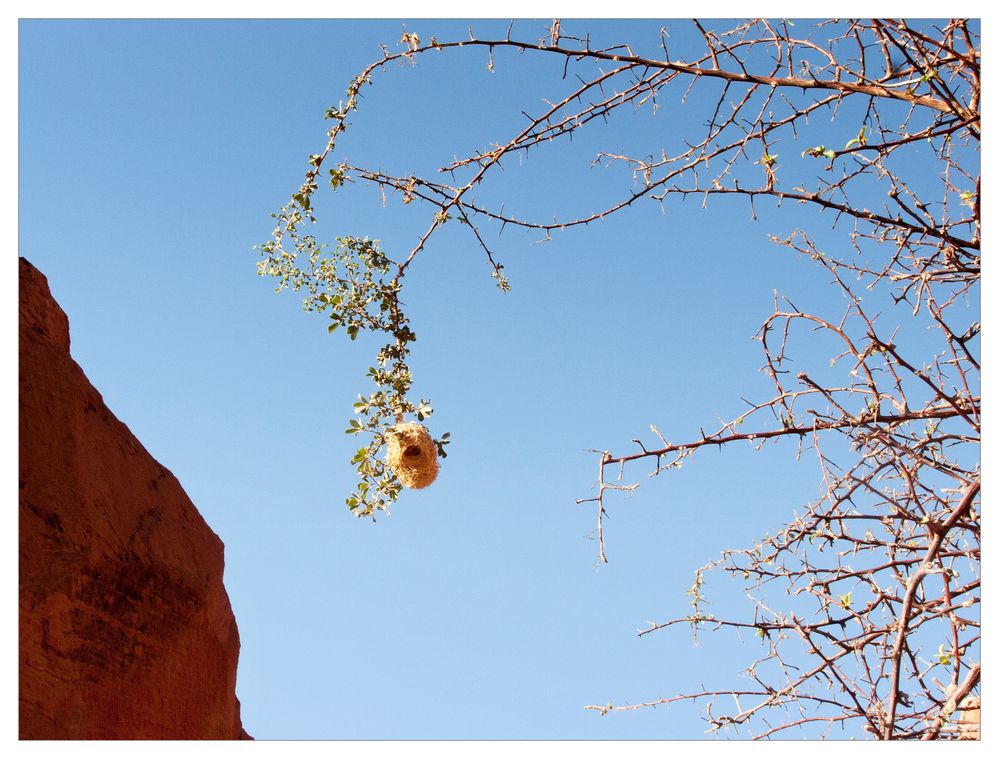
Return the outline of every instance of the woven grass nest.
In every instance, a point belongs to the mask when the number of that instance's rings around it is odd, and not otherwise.
[[[437,476],[439,468],[436,447],[427,429],[422,425],[415,423],[400,423],[387,430],[387,464],[406,488],[421,489],[433,483]]]

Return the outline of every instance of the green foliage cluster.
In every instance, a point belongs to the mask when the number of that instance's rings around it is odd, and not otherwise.
[[[387,510],[400,494],[402,485],[380,456],[389,429],[410,414],[422,421],[433,413],[428,400],[413,401],[408,397],[414,380],[406,359],[416,338],[400,301],[402,268],[382,252],[377,240],[348,236],[338,237],[333,248],[305,231],[304,222],[314,223],[311,198],[317,187],[316,177],[325,157],[332,151],[337,136],[347,128],[346,116],[356,108],[356,99],[362,83],[370,83],[370,77],[359,77],[348,86],[348,104],[329,108],[326,115],[335,125],[328,131],[329,143],[325,153],[311,155],[305,182],[280,211],[272,216],[277,222],[271,239],[257,247],[261,255],[257,273],[277,279],[277,292],[287,289],[305,293],[303,309],[328,316],[330,334],[341,328],[354,341],[362,330],[388,338],[367,373],[377,388],[367,396],[359,395],[345,433],[355,435],[368,434],[367,443],[359,448],[352,459],[360,479],[354,491],[346,499],[347,508],[360,517]],[[333,191],[342,188],[349,179],[343,166],[328,170]],[[441,459],[446,457],[449,433],[434,441]]]

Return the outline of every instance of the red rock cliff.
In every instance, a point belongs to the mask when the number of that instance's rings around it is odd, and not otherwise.
[[[155,461],[124,424],[109,411],[102,398],[70,356],[68,319],[51,295],[44,275],[20,258],[19,420],[20,650],[20,738],[29,739],[245,739],[235,690],[239,635],[223,582],[224,548],[170,472]]]

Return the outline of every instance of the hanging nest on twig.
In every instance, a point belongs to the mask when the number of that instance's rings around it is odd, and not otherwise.
[[[416,423],[399,423],[388,430],[386,435],[388,447],[386,462],[405,487],[416,489],[422,489],[433,483],[437,476],[439,468],[436,447],[431,436],[425,427]]]

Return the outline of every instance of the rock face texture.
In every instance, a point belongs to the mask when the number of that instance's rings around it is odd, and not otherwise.
[[[68,318],[51,296],[45,276],[20,258],[19,363],[19,588],[19,731],[21,739],[249,739],[242,727],[235,685],[240,640],[223,581],[224,548],[171,473],[155,461],[123,423],[117,419],[71,357]]]

